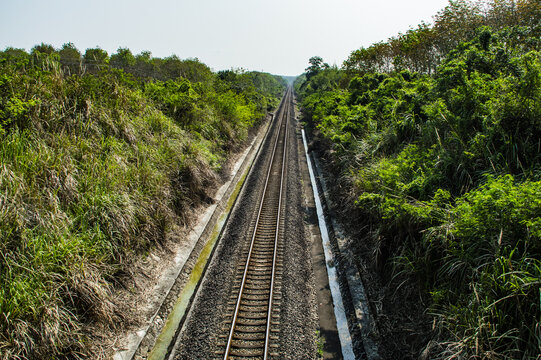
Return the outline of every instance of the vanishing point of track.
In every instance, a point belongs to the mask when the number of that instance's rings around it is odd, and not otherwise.
[[[223,354],[223,359],[267,359],[270,355],[272,325],[277,325],[280,281],[281,273],[280,267],[277,263],[280,251],[280,241],[283,229],[283,213],[285,193],[285,180],[287,153],[288,123],[291,109],[291,89],[287,90],[282,105],[276,115],[279,131],[276,137],[267,174],[249,247],[244,266],[239,267],[238,272],[230,305],[233,310],[228,316],[228,329],[227,340]]]

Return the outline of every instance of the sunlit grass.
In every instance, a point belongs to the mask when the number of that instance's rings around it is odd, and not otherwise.
[[[87,326],[98,323],[111,328],[122,326],[123,314],[119,313],[111,297],[115,286],[120,285],[134,260],[154,247],[166,244],[172,225],[189,223],[190,209],[204,201],[210,201],[208,190],[218,181],[218,173],[226,160],[229,151],[246,139],[248,128],[263,115],[246,96],[220,90],[218,85],[197,85],[198,95],[192,92],[182,100],[194,108],[192,113],[167,113],[166,96],[174,96],[180,84],[189,84],[188,80],[167,82],[172,91],[150,98],[145,91],[145,83],[138,84],[123,71],[109,69],[99,74],[65,75],[54,56],[36,54],[28,64],[24,59],[0,58],[0,261],[0,359],[41,359],[63,357],[75,358],[88,356]]]

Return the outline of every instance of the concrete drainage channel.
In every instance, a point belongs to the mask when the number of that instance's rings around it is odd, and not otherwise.
[[[354,262],[353,254],[347,245],[347,240],[341,227],[332,217],[325,216],[325,209],[330,209],[332,205],[325,180],[321,175],[322,174],[318,159],[313,155],[309,155],[305,131],[302,129],[303,142],[316,204],[319,226],[324,249],[330,286],[334,304],[335,315],[344,359],[365,358],[369,360],[376,360],[380,359],[378,352],[378,340],[379,336],[375,322],[368,305],[368,300],[361,277]],[[351,301],[352,310],[348,311],[342,297],[346,298]],[[351,334],[357,334],[357,338],[363,343],[357,345],[353,343]],[[354,355],[353,348],[361,349],[362,354]],[[354,317],[346,316],[347,312],[354,312]]]
[[[313,191],[322,243],[324,250],[325,259],[330,288],[333,300],[334,310],[341,347],[344,360],[351,360],[355,359],[351,337],[348,327],[347,319],[343,301],[340,291],[335,263],[333,256],[322,205],[316,183],[316,180],[308,151],[305,132],[302,128],[302,135],[304,148],[306,157]]]
[[[162,294],[157,301],[150,305],[157,310],[145,326],[137,331],[128,335],[124,348],[114,354],[113,360],[130,360],[135,359],[162,360],[167,357],[171,346],[181,326],[204,272],[236,201],[255,160],[260,152],[263,141],[266,137],[272,124],[271,118],[241,156],[233,168],[231,178],[215,193],[216,203],[208,207],[186,239],[187,246],[192,250],[179,253],[175,259],[175,264],[168,273],[163,275],[162,280],[153,291]],[[181,273],[188,273],[188,278],[181,286],[180,291],[175,291]],[[166,305],[171,298],[176,298],[171,306]],[[149,352],[147,347],[150,343],[152,348]],[[165,322],[157,321],[166,318]]]

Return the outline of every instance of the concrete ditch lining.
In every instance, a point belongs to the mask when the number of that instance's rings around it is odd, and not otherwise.
[[[329,282],[329,286],[332,294],[335,317],[337,324],[337,328],[341,345],[343,360],[354,360],[355,358],[351,338],[349,331],[343,302],[339,286],[339,282],[337,277],[337,273],[330,243],[326,222],[313,168],[308,151],[305,131],[302,128],[302,136],[306,159],[315,202],[322,245],[323,246],[326,265]]]
[[[194,256],[198,258],[201,254],[194,254],[195,250],[208,242],[212,236],[219,236],[224,227],[228,217],[248,174],[272,125],[273,117],[271,117],[243,153],[233,167],[229,180],[216,191],[214,197],[217,201],[208,207],[199,218],[196,224],[191,230],[185,240],[184,246],[177,254],[174,259],[174,264],[161,278],[157,285],[153,290],[156,294],[160,294],[155,301],[149,304],[149,308],[156,309],[151,317],[144,326],[127,336],[125,345],[122,350],[116,352],[113,356],[113,360],[131,360],[136,358],[142,342],[148,337],[152,327],[156,325],[156,319],[163,310],[166,299],[171,296],[172,290],[180,274],[184,272],[191,272],[187,265],[188,259]],[[161,333],[165,324],[159,329],[153,329],[153,333]]]
[[[378,347],[379,339],[379,333],[374,319],[370,310],[368,300],[362,279],[355,263],[353,254],[348,245],[349,240],[346,235],[342,227],[330,213],[332,208],[332,202],[319,160],[316,154],[313,151],[309,153],[309,158],[314,166],[314,170],[317,186],[320,189],[319,194],[323,207],[328,231],[335,258],[338,262],[339,276],[344,279],[342,291],[347,291],[346,298],[350,299],[353,307],[354,317],[350,317],[348,321],[352,334],[359,334],[361,338],[363,354],[361,356],[370,360],[376,360],[380,359]]]

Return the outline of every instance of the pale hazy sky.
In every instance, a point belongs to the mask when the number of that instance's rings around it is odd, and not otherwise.
[[[422,21],[431,22],[434,15],[448,4],[447,0],[213,0],[155,0],[151,1],[129,0],[0,0],[0,50],[10,46],[28,50],[42,42],[58,47],[67,42],[72,42],[82,53],[87,48],[98,46],[112,54],[120,47],[128,47],[135,54],[148,49],[155,57],[164,57],[175,54],[181,58],[196,57],[215,70],[242,68],[284,75],[299,75],[307,67],[309,58],[318,55],[330,64],[340,65],[353,50],[383,40],[414,27]]]

